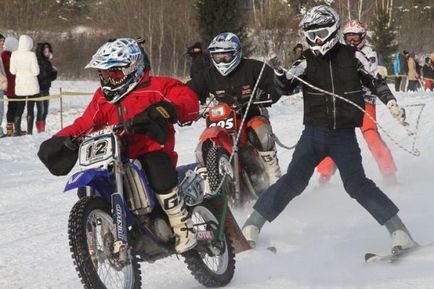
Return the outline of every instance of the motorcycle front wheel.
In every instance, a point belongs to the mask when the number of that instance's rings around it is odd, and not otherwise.
[[[214,236],[214,240],[209,240],[206,245],[199,246],[195,249],[183,253],[187,267],[198,282],[207,287],[219,287],[227,285],[232,279],[235,271],[235,256],[231,241],[227,232],[224,233],[223,241],[216,240],[217,235],[218,221],[212,210],[203,204],[194,207],[191,213],[191,218],[195,226],[197,235],[212,231]]]
[[[121,262],[113,252],[114,231],[113,226],[113,219],[110,212],[109,204],[99,197],[82,197],[74,206],[70,212],[68,228],[68,233],[72,255],[76,269],[85,288],[92,289],[137,289],[141,288],[141,275],[140,266],[135,257],[127,252],[128,259]]]

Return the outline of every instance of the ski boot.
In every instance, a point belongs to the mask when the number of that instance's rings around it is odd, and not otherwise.
[[[399,255],[403,251],[410,249],[418,245],[412,238],[410,234],[405,226],[397,215],[396,215],[391,218],[384,224],[388,230],[391,236],[392,242],[392,251],[391,249],[393,255]]]
[[[256,248],[256,243],[259,236],[260,231],[266,220],[266,219],[255,210],[254,210],[250,216],[248,218],[243,226],[242,231],[243,234],[246,239],[252,248]]]

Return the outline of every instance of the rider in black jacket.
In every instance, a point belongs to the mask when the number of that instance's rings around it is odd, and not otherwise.
[[[354,129],[362,124],[363,112],[342,99],[326,94],[303,83],[304,117],[305,128],[297,144],[286,174],[262,194],[254,206],[254,210],[242,228],[247,240],[254,244],[265,221],[273,221],[285,208],[290,201],[304,191],[318,163],[326,156],[331,156],[339,169],[346,192],[368,211],[378,223],[385,226],[391,235],[393,250],[404,250],[417,245],[397,214],[398,208],[376,185],[373,181],[367,178],[363,169],[361,156]],[[322,5],[313,8],[306,13],[300,25],[305,35],[310,48],[304,53],[305,59],[296,63],[285,73],[274,60],[272,66],[276,68],[276,85],[284,92],[288,92],[301,83],[293,76],[297,76],[312,85],[326,91],[339,95],[363,108],[364,104],[362,89],[362,85],[370,90],[388,106],[392,115],[402,123],[405,119],[405,112],[397,103],[384,80],[367,72],[362,63],[363,59],[355,49],[338,43],[340,23],[339,15],[331,7]]]
[[[281,175],[276,154],[275,142],[272,137],[272,130],[265,107],[279,100],[280,96],[276,90],[273,82],[274,72],[269,66],[260,61],[251,59],[246,59],[242,57],[242,51],[239,38],[234,33],[221,33],[214,38],[208,48],[211,57],[212,65],[200,74],[195,74],[187,84],[198,94],[201,104],[205,104],[208,97],[212,94],[216,101],[226,103],[237,108],[241,108],[245,114],[245,109],[255,86],[256,82],[259,80],[257,91],[254,97],[254,102],[248,111],[247,122],[246,126],[250,143],[254,146],[258,153],[268,175],[271,184],[275,182]],[[261,70],[264,65],[263,73],[260,75]]]

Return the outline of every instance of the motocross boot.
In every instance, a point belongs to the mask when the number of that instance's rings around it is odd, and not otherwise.
[[[391,236],[392,242],[392,254],[399,254],[400,251],[409,249],[413,247],[418,245],[412,238],[410,234],[405,226],[402,222],[398,215],[396,215],[391,218],[384,224],[388,230]]]
[[[274,147],[272,150],[268,151],[258,151],[259,156],[261,161],[263,164],[265,169],[265,173],[268,175],[269,179],[269,184],[270,186],[275,183],[276,183],[279,178],[281,177],[281,173],[278,161],[276,149]]]
[[[183,198],[179,194],[177,186],[170,191],[166,193],[162,194],[156,194],[156,197],[164,211],[165,211],[168,217],[173,230],[176,237],[175,249],[178,253],[182,253],[187,251],[193,248],[197,243],[196,234],[193,225],[193,223],[186,209]]]

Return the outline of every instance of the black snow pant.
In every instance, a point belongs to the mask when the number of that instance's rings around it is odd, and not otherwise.
[[[142,167],[149,182],[151,187],[155,193],[162,194],[168,193],[172,189],[178,184],[178,177],[177,173],[176,168],[170,156],[166,153],[162,151],[153,151],[155,152],[150,152],[138,158],[142,165]]]
[[[374,182],[366,177],[362,164],[361,152],[356,137],[354,128],[331,130],[333,129],[310,127],[306,126],[299,141],[296,146],[292,160],[288,167],[287,173],[282,176],[278,181],[267,189],[259,198],[253,208],[271,222],[282,212],[290,201],[295,197],[301,194],[307,186],[315,168],[324,157],[329,156],[334,160],[339,170],[346,192],[361,205],[382,225],[393,216],[397,214],[398,209],[394,203],[376,186]]]

